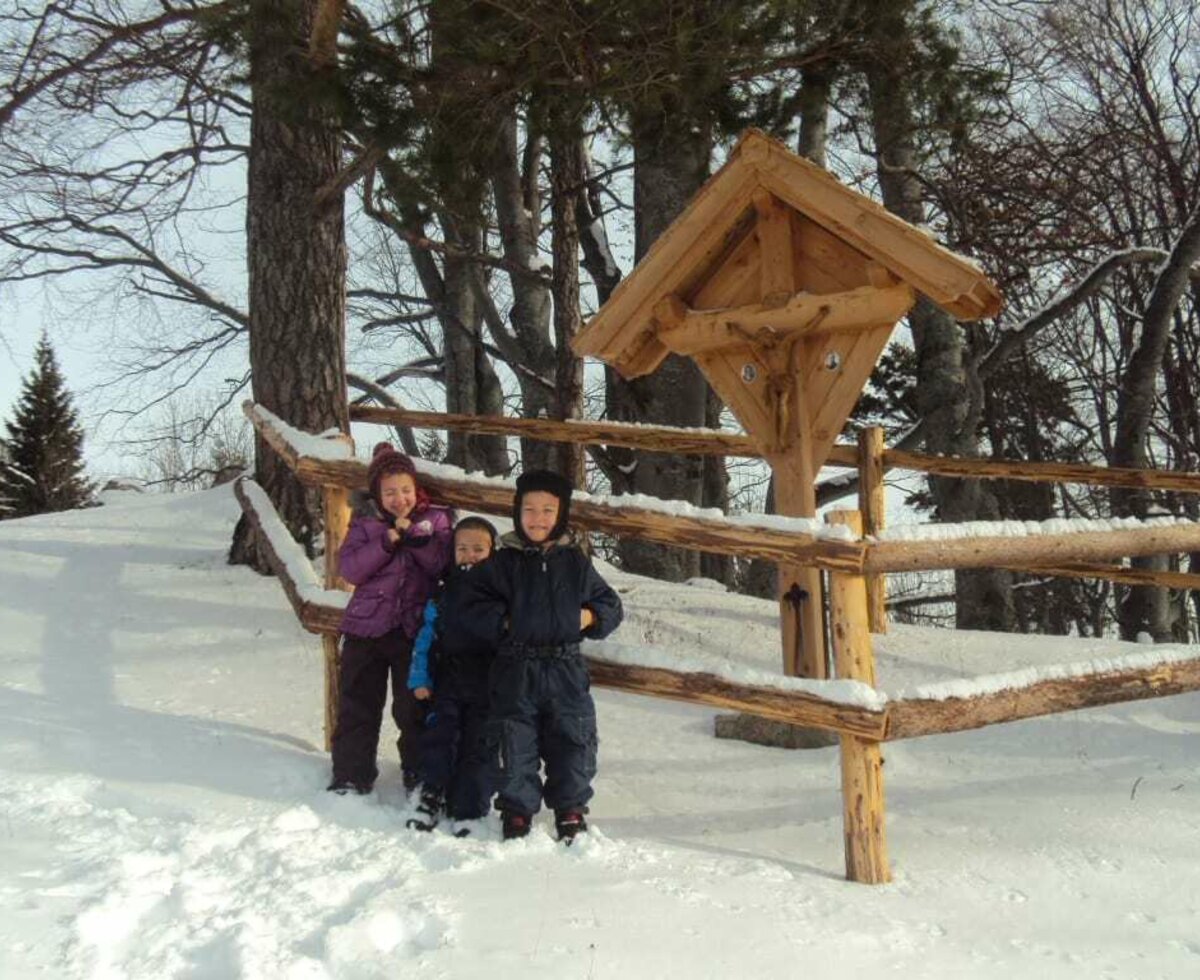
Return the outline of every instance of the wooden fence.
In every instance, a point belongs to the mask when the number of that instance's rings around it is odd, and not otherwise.
[[[854,510],[829,515],[827,528],[802,519],[747,520],[679,512],[678,505],[641,501],[635,506],[582,494],[572,505],[572,519],[583,527],[706,551],[811,565],[829,573],[830,625],[836,680],[750,685],[716,674],[631,664],[590,652],[587,657],[595,684],[629,692],[715,706],[838,733],[840,746],[847,878],[877,884],[890,879],[885,832],[881,745],[890,740],[951,732],[1064,711],[1200,689],[1200,655],[1162,660],[1142,657],[1032,680],[1018,676],[996,685],[981,684],[972,696],[889,699],[877,691],[870,629],[875,605],[868,581],[889,571],[978,567],[1019,563],[1073,575],[1123,576],[1133,571],[1099,563],[1124,557],[1200,550],[1200,523],[1180,523],[1019,537],[951,536],[912,541],[877,540],[871,517]],[[306,485],[321,488],[326,504],[326,569],[323,583],[282,524],[263,491],[245,478],[234,489],[303,627],[321,636],[325,655],[327,740],[332,731],[337,679],[336,631],[347,598],[333,563],[349,520],[348,491],[366,486],[367,465],[356,459],[345,435],[323,440],[289,427],[263,408],[247,402],[244,409],[259,433]],[[658,429],[610,424],[496,419],[356,408],[352,416],[361,420],[532,436],[539,439],[627,446],[658,451],[757,454],[741,437],[721,432],[710,441],[705,430]],[[1067,467],[1050,474],[1050,464],[1015,464],[1025,475],[1002,472],[998,462],[953,460],[880,451],[881,440],[873,434],[854,447],[837,447],[838,458],[877,478],[891,465],[959,476],[1058,480],[1088,477],[1095,468]],[[502,480],[467,476],[454,468],[417,462],[421,482],[439,502],[491,514],[510,515],[514,485]],[[1200,475],[1106,470],[1107,485],[1148,486],[1200,492]],[[880,499],[879,479],[862,480],[859,499]]]

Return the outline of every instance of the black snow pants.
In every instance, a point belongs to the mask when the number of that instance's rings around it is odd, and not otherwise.
[[[587,668],[576,643],[557,647],[501,649],[493,662],[489,679],[490,743],[496,747],[499,768],[497,808],[529,816],[539,811],[542,799],[551,810],[583,809],[594,793],[591,784],[597,769],[597,725]],[[545,767],[544,787],[539,771],[542,761]]]
[[[445,795],[447,813],[453,819],[462,820],[477,819],[487,815],[495,788],[496,774],[487,745],[488,708],[486,702],[478,698],[465,698],[455,693],[443,695],[436,693],[427,716],[422,748],[422,781],[426,787],[442,791]]]
[[[400,732],[398,744],[402,768],[414,777],[421,767],[420,747],[424,709],[407,687],[413,641],[398,627],[382,636],[369,638],[346,635],[342,646],[339,671],[339,699],[336,725],[332,741],[333,780],[372,786],[378,774],[376,758],[390,674],[392,693],[392,716]]]

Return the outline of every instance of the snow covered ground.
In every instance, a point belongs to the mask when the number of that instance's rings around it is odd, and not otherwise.
[[[238,509],[227,489],[185,496],[117,495],[102,509],[0,524],[0,977],[272,978],[741,977],[1200,978],[1200,696],[1181,696],[885,746],[888,830],[895,881],[881,888],[844,882],[837,750],[789,752],[712,739],[712,711],[599,690],[601,765],[591,836],[570,850],[554,843],[542,823],[527,841],[502,845],[494,822],[476,840],[407,831],[397,766],[387,750],[378,792],[364,800],[324,794],[319,642],[298,628],[277,583],[225,565],[223,551]],[[777,656],[774,606],[697,585],[671,586],[613,573],[630,613],[616,640],[723,655],[748,666],[772,667]],[[1130,652],[1121,644],[899,629],[878,643],[881,683],[891,691],[939,680]]]

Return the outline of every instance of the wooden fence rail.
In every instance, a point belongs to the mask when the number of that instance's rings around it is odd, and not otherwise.
[[[762,458],[763,452],[749,436],[712,429],[686,429],[585,421],[566,421],[459,415],[367,406],[352,406],[352,420],[444,430],[527,437],[547,441],[621,446],[658,452]],[[902,469],[942,476],[976,479],[1002,479],[1046,483],[1062,483],[1200,493],[1200,473],[1051,462],[1035,462],[935,456],[883,447],[880,457],[883,470]],[[858,469],[862,457],[857,446],[835,445],[830,449],[827,465]]]

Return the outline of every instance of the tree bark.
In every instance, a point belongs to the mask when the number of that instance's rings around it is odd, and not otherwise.
[[[1123,378],[1117,404],[1117,424],[1112,457],[1113,466],[1144,467],[1149,463],[1147,442],[1154,410],[1158,381],[1162,368],[1174,312],[1188,285],[1191,266],[1200,260],[1200,209],[1196,210],[1185,225],[1159,273],[1142,318],[1142,331]],[[1117,609],[1121,639],[1134,640],[1144,632],[1158,642],[1172,641],[1172,611],[1167,590],[1148,587],[1134,587],[1128,590]],[[1152,498],[1148,489],[1115,490],[1112,497],[1114,514],[1144,518],[1151,514]],[[1167,556],[1153,556],[1133,562],[1136,568],[1163,569],[1167,567]]]
[[[249,287],[249,348],[253,399],[289,423],[307,432],[349,431],[344,338],[346,254],[342,197],[339,193],[316,207],[316,192],[338,173],[341,140],[334,115],[315,87],[324,68],[315,68],[307,54],[315,0],[253,0],[250,6],[250,80],[253,109],[247,186],[247,240]],[[286,525],[308,554],[312,555],[324,524],[320,494],[302,487],[283,461],[257,437],[255,479],[266,491]],[[237,524],[229,556],[233,564],[248,564],[265,574],[269,568],[248,521]]]
[[[631,126],[634,151],[635,251],[639,260],[690,200],[708,176],[711,133],[697,127],[685,113],[662,110],[646,115],[635,114]],[[671,354],[653,375],[626,382],[610,369],[606,372],[607,404],[614,420],[691,427],[704,426],[708,385],[695,362]],[[642,493],[699,504],[703,501],[704,466],[697,458],[628,451],[612,452],[620,477],[613,488],[615,492]],[[700,574],[700,563],[697,554],[627,538],[617,546],[624,569],[677,582]]]
[[[541,158],[537,134],[527,133],[524,151],[520,148],[516,110],[511,107],[498,125],[494,150],[491,155],[490,178],[500,238],[506,259],[524,268],[537,268],[541,263],[538,248],[541,202],[538,187],[538,171]],[[511,276],[510,281],[513,299],[509,318],[522,359],[536,377],[554,377],[555,352],[550,341],[551,321],[551,291],[530,277]],[[554,392],[533,378],[518,371],[523,416],[529,418],[552,417],[554,413]],[[554,444],[524,437],[521,441],[522,468],[556,468]]]
[[[580,237],[577,222],[576,197],[584,172],[581,137],[573,117],[555,125],[550,139],[552,240],[553,268],[552,274],[553,316],[556,357],[556,394],[555,417],[563,420],[583,417],[583,360],[576,356],[570,344],[581,328],[579,268]],[[577,487],[584,488],[584,452],[581,444],[561,443],[556,447],[556,469]]]

